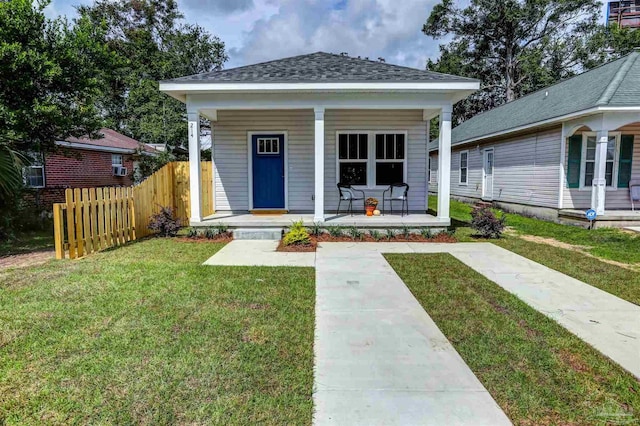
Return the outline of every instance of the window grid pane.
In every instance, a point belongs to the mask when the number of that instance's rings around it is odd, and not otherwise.
[[[396,137],[395,155],[395,159],[404,159],[405,157],[405,139],[404,134],[397,134]]]
[[[339,178],[341,183],[349,184],[354,185],[367,185],[367,166],[366,162],[340,162],[340,174]]]
[[[385,146],[385,158],[388,159],[394,159],[394,150],[395,152],[394,142],[395,136],[390,134],[391,135],[386,135]]]
[[[396,183],[402,183],[404,175],[404,162],[377,162],[376,165],[376,185],[388,185]]]
[[[384,159],[385,155],[384,156],[385,150],[385,135],[379,134],[377,135],[376,136],[376,159]]]

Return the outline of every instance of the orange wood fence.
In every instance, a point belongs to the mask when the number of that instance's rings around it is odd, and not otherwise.
[[[173,162],[167,164],[138,185],[127,187],[84,188],[66,189],[65,194],[65,203],[56,203],[53,207],[55,248],[56,258],[61,259],[67,257],[74,259],[107,248],[122,245],[128,242],[150,235],[152,231],[148,229],[151,216],[159,212],[162,207],[168,206],[172,208],[175,216],[183,224],[187,224],[190,210],[189,162]],[[202,162],[201,167],[201,195],[204,216],[214,213],[212,190],[212,162]]]

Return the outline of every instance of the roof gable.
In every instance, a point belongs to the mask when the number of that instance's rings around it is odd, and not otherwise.
[[[598,106],[609,106],[618,105],[623,106],[640,105],[640,51],[631,54],[545,88],[493,109],[477,115],[454,128],[452,132],[452,144],[480,139],[486,136],[528,126],[545,121]]]
[[[453,82],[478,81],[472,79],[422,70],[363,59],[321,52],[297,56],[251,65],[183,77],[164,81],[178,83],[283,83],[328,82]]]

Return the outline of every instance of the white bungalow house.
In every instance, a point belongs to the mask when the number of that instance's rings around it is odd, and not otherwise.
[[[632,211],[631,186],[640,184],[640,50],[626,56],[471,118],[452,130],[452,153],[445,153],[451,159],[446,161],[451,168],[450,191],[454,198],[490,201],[505,209],[561,221],[586,224],[585,211],[593,208],[597,213],[596,226],[618,226],[637,225],[640,220],[640,202],[635,203],[636,211]],[[442,165],[437,141],[430,144],[431,179],[430,190],[436,193],[444,181],[434,172]]]
[[[449,225],[449,186],[440,184],[437,216],[428,216],[428,166],[428,123],[431,118],[441,115],[441,181],[449,182],[452,105],[478,89],[480,83],[476,80],[344,56],[320,52],[263,63],[184,77],[160,82],[160,90],[187,104],[192,201],[190,221],[192,225],[212,224],[216,220],[232,226],[284,226],[301,217],[305,222],[369,225],[406,224],[441,227]],[[339,203],[338,182],[350,183],[369,197],[381,198],[390,183],[403,182],[408,184],[409,215],[389,214],[373,218],[362,217],[362,204],[354,205],[354,215],[335,215]],[[212,184],[216,214],[203,218],[199,197],[200,191],[200,115],[209,118],[212,126],[212,152],[215,174]],[[266,211],[273,215],[251,215]]]

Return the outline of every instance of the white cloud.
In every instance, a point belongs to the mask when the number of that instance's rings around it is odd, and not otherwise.
[[[428,57],[437,55],[438,43],[422,34],[421,29],[433,6],[438,0],[314,0],[178,0],[188,23],[197,23],[219,37],[226,43],[230,58],[226,68],[317,51],[348,52],[351,56],[384,57],[388,62],[423,68]],[[67,15],[70,19],[75,16],[74,6],[80,4],[90,4],[92,0],[54,0],[47,8],[47,16]]]

